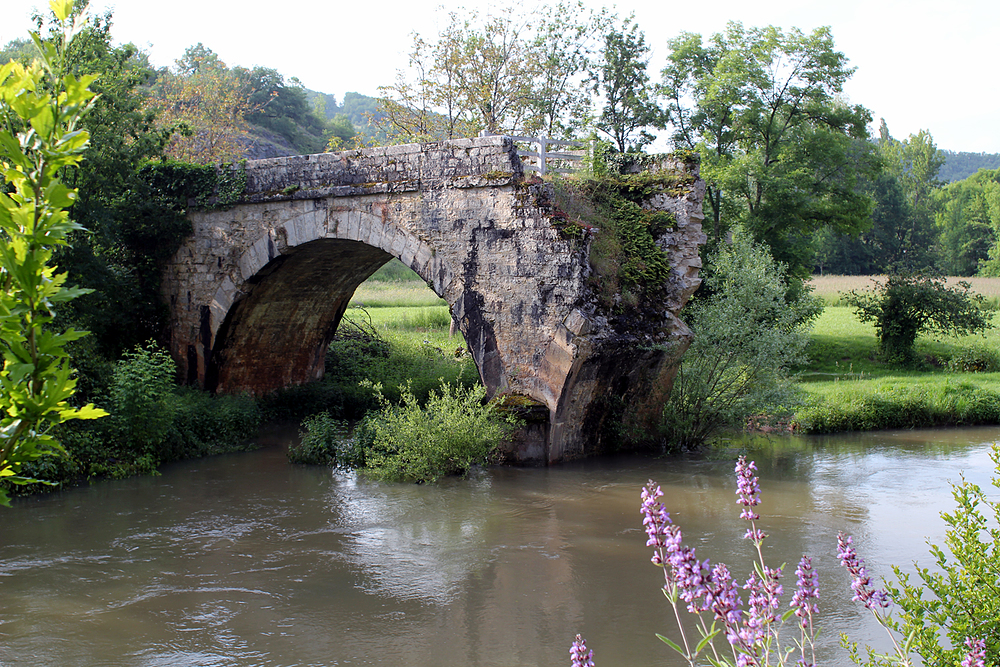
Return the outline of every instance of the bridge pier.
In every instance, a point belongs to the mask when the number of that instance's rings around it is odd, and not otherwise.
[[[355,288],[389,258],[397,257],[419,274],[450,306],[490,395],[511,394],[527,397],[549,413],[509,448],[512,459],[553,462],[617,448],[612,424],[626,408],[639,425],[659,413],[672,381],[673,365],[666,348],[684,349],[690,333],[675,315],[698,284],[702,183],[691,177],[692,187],[670,196],[660,195],[648,205],[673,213],[678,225],[658,240],[672,261],[669,295],[655,333],[622,331],[600,313],[587,280],[590,274],[588,237],[566,238],[553,225],[552,211],[529,194],[516,150],[506,136],[247,162],[247,185],[242,200],[230,209],[192,211],[193,233],[164,272],[164,291],[171,309],[171,350],[186,380],[216,391],[262,393],[322,377],[324,354]],[[678,161],[671,169],[698,169]]]

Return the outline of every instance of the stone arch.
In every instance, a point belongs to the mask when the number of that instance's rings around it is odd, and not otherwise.
[[[414,270],[436,294],[445,299],[469,344],[484,383],[494,390],[502,380],[495,339],[478,303],[469,297],[451,266],[426,241],[384,218],[377,203],[369,208],[322,208],[303,212],[268,230],[253,241],[235,262],[236,268],[217,289],[210,306],[210,347],[205,352],[205,387],[220,392],[240,390],[257,394],[318,379],[324,374],[324,354],[357,287],[393,256]]]

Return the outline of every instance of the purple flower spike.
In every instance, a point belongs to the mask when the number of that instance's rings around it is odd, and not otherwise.
[[[796,608],[795,615],[801,619],[802,628],[808,628],[810,624],[812,615],[818,612],[818,605],[813,601],[819,599],[818,588],[818,577],[811,564],[811,558],[803,556],[795,572],[797,576],[797,588],[789,605]]]
[[[966,658],[960,663],[961,667],[985,667],[985,640],[980,639],[966,638],[965,645],[968,650]]]
[[[838,535],[838,550],[837,554],[841,561],[842,565],[848,569],[852,579],[851,587],[854,592],[853,600],[861,602],[865,607],[876,612],[878,608],[885,608],[889,606],[886,591],[872,588],[870,577],[867,575],[863,560],[859,558],[853,546],[851,537],[841,532]]]
[[[750,521],[761,518],[751,508],[759,504],[759,498],[760,490],[758,477],[754,474],[757,469],[754,461],[747,462],[745,456],[740,456],[735,470],[737,474],[738,488],[736,493],[739,497],[737,502],[745,507],[741,514],[741,518]]]
[[[587,649],[586,643],[578,633],[575,640],[572,644],[570,651],[572,667],[594,667],[593,656],[593,651]]]
[[[654,554],[651,560],[654,564],[663,565],[662,554],[664,550],[670,551],[679,546],[679,535],[675,535],[670,517],[659,499],[663,494],[660,488],[651,479],[641,493],[642,504],[640,512],[644,515],[643,524],[648,536],[647,545],[654,547]]]
[[[739,595],[739,586],[733,579],[726,565],[721,563],[714,566],[710,581],[707,587],[708,593],[706,597],[715,618],[724,622],[727,638],[730,644],[736,645],[740,642],[739,632],[742,615],[742,602]]]

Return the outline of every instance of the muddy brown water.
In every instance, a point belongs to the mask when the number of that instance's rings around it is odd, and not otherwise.
[[[0,511],[0,666],[256,666],[383,665],[448,667],[569,665],[569,642],[580,632],[594,651],[597,667],[682,664],[654,633],[677,637],[661,587],[661,572],[650,563],[638,509],[640,489],[649,478],[663,486],[666,504],[701,558],[725,561],[741,579],[750,573],[751,546],[741,538],[747,526],[738,518],[732,460],[612,457],[540,469],[498,468],[434,485],[394,485],[369,482],[350,474],[287,464],[282,442],[270,436],[261,450],[170,465],[161,476],[100,483],[15,502],[14,509]],[[891,575],[889,565],[931,564],[925,540],[941,543],[945,527],[938,512],[953,509],[949,484],[964,475],[992,492],[989,450],[1000,429],[963,429],[779,439],[752,454],[761,471],[761,527],[770,534],[764,552],[771,565],[788,563],[784,582],[789,600],[798,558],[808,552],[821,576],[820,665],[849,665],[837,634],[886,648],[878,628],[850,598],[849,581],[835,557],[837,531],[848,530],[873,574]]]

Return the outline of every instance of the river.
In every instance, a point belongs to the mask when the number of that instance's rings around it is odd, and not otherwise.
[[[160,476],[99,483],[17,501],[13,509],[0,510],[0,666],[155,667],[377,665],[445,667],[569,665],[568,647],[577,632],[586,637],[598,667],[681,664],[654,633],[676,637],[661,587],[662,572],[650,563],[639,511],[639,491],[648,478],[663,486],[665,504],[701,558],[726,561],[741,579],[750,572],[751,545],[743,540],[731,456],[712,460],[620,456],[542,468],[499,468],[433,485],[394,485],[368,482],[354,475],[287,464],[282,439],[271,434],[260,450],[169,465]],[[965,477],[992,491],[989,443],[1000,436],[997,428],[867,434],[824,438],[777,438],[754,454],[762,482],[761,527],[770,534],[764,553],[772,565],[788,563],[784,582],[790,599],[795,565],[803,552],[812,555],[820,577],[821,665],[849,665],[836,637],[841,631],[884,648],[879,630],[850,598],[849,579],[835,557],[837,531],[847,530],[875,575],[892,575],[888,565],[931,564],[925,539],[941,543],[945,525],[937,513],[953,508],[948,482]]]

